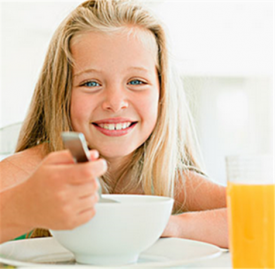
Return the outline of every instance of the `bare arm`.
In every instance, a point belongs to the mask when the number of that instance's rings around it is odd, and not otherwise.
[[[30,175],[26,176],[27,172],[20,172],[13,174],[14,170],[19,171],[10,167],[8,163],[2,164],[1,168],[6,168],[4,180],[6,179],[5,186],[0,193],[0,212],[1,216],[0,221],[0,243],[7,241],[25,233],[37,227],[56,230],[65,229],[72,229],[86,222],[95,215],[94,206],[97,200],[97,184],[95,178],[103,174],[107,169],[106,164],[103,160],[97,159],[98,155],[95,151],[91,151],[91,155],[92,161],[81,164],[75,164],[71,155],[68,151],[61,151],[49,154],[37,167]],[[13,162],[14,165],[19,163]]]
[[[0,162],[0,192],[7,188],[8,188],[22,182],[28,178],[35,170],[39,164],[43,159],[45,157],[43,145],[40,145],[35,147],[16,153]]]
[[[22,235],[30,231],[35,227],[23,221],[21,214],[27,216],[28,216],[27,208],[22,204],[18,205],[19,199],[18,199],[22,194],[22,184],[19,184],[13,187],[5,189],[4,191],[0,192],[0,212],[1,216],[0,221],[0,243],[7,241]],[[21,210],[18,209],[21,208]]]
[[[228,233],[227,220],[226,197],[226,187],[213,183],[206,178],[194,172],[190,172],[185,182],[182,186],[178,186],[175,203],[184,205],[183,209],[186,213],[171,216],[168,224],[162,236],[165,237],[177,237],[202,241],[214,244],[228,249]]]
[[[22,205],[24,209],[24,203],[19,205],[18,203],[24,191],[22,187],[24,186],[23,182],[27,180],[28,178],[34,171],[43,158],[42,150],[42,146],[38,146],[15,154],[5,159],[0,162],[0,212],[1,216],[0,221],[0,243],[17,237],[32,230],[32,226],[22,222],[22,218],[20,215],[22,214],[27,216],[28,212],[23,210]],[[20,206],[22,208],[18,210]]]
[[[218,247],[228,248],[227,220],[227,211],[226,207],[221,209],[217,209],[205,211],[193,212],[189,212],[171,216],[169,222],[163,235],[163,237],[176,237],[195,240],[201,241],[217,245]]]

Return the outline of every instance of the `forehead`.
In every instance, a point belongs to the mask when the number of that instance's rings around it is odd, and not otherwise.
[[[86,57],[85,53],[92,52],[95,56],[99,56],[101,52],[101,54],[110,55],[111,53],[116,54],[116,51],[124,50],[125,56],[129,53],[133,53],[137,54],[148,53],[153,60],[158,69],[159,64],[158,57],[158,47],[155,36],[148,30],[142,29],[138,27],[132,27],[128,26],[124,27],[113,29],[107,32],[99,31],[89,31],[81,32],[74,36],[71,41],[70,46],[74,61],[75,60]]]

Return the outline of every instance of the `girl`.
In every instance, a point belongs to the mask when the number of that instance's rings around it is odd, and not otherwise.
[[[1,231],[1,242],[6,241],[34,229],[33,237],[48,235],[47,229],[72,229],[88,221],[96,214],[94,206],[98,199],[95,177],[99,177],[105,193],[124,193],[169,196],[175,199],[174,212],[163,234],[164,237],[178,237],[199,240],[216,244],[222,247],[228,247],[226,217],[225,188],[214,183],[207,179],[200,166],[191,122],[182,87],[178,84],[180,80],[172,74],[168,54],[165,33],[160,22],[141,6],[131,1],[103,0],[90,0],[77,7],[60,25],[53,37],[34,94],[30,109],[21,131],[17,147],[17,153],[1,162]],[[91,163],[74,164],[72,156],[64,150],[61,138],[61,132],[71,130],[84,133],[91,151]]]

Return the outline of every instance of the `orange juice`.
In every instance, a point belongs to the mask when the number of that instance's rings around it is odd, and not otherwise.
[[[274,196],[275,190],[275,184],[263,185],[250,185],[228,182],[227,191],[227,204],[228,202],[230,250],[232,257],[232,262],[233,268],[275,268],[275,250],[274,246],[275,236],[274,232],[275,228],[274,223],[275,200]]]

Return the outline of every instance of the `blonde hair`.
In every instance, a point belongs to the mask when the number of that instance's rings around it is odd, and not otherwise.
[[[130,170],[132,171],[132,179],[129,183],[121,192],[128,192],[135,184],[141,184],[145,194],[150,194],[173,197],[178,178],[184,179],[184,172],[191,170],[201,171],[197,156],[196,145],[189,112],[180,78],[174,76],[168,60],[168,52],[165,32],[161,23],[148,11],[135,1],[113,0],[90,0],[81,4],[62,22],[52,38],[40,76],[38,80],[28,114],[21,131],[16,151],[21,151],[41,143],[48,142],[48,152],[64,149],[60,132],[72,130],[70,115],[70,107],[73,59],[70,49],[70,43],[73,37],[84,32],[91,31],[111,32],[121,30],[126,27],[137,27],[149,33],[155,41],[157,46],[157,66],[160,82],[160,88],[159,111],[156,125],[152,133],[146,142],[134,152],[133,156],[127,165],[122,169],[121,178]],[[106,192],[110,192],[108,185],[108,176],[101,180]]]

